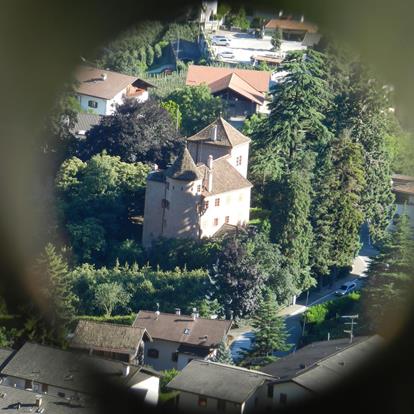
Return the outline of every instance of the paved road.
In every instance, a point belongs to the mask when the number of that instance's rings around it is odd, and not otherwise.
[[[278,352],[274,354],[280,358],[294,351],[301,337],[302,333],[301,315],[308,307],[323,303],[337,298],[334,293],[344,282],[353,281],[357,282],[357,289],[361,288],[365,282],[365,274],[370,258],[378,254],[378,252],[370,243],[369,235],[367,226],[363,226],[361,232],[361,243],[363,244],[359,254],[354,260],[352,270],[348,276],[337,281],[330,288],[328,287],[310,294],[307,303],[305,298],[298,300],[296,304],[288,307],[282,310],[281,315],[285,317],[286,328],[289,334],[288,343],[292,344],[291,350],[285,352]],[[238,352],[241,347],[248,348],[251,346],[251,340],[254,336],[253,333],[246,328],[246,331],[241,333],[232,344],[231,347],[233,358],[238,357]]]
[[[234,59],[226,59],[227,62],[242,63],[251,63],[251,55],[275,54],[272,52],[271,37],[266,37],[260,40],[253,35],[245,33],[225,31],[220,30],[215,33],[215,35],[226,35],[230,40],[230,46],[212,46],[216,53],[224,51],[231,51],[234,55]],[[286,41],[282,41],[281,51],[284,52],[291,50],[304,49],[305,47],[300,42]]]

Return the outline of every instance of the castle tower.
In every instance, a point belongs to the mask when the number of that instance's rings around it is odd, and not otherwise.
[[[203,176],[195,164],[187,148],[185,148],[176,160],[173,165],[163,172],[157,172],[155,171],[148,176],[145,203],[143,238],[143,244],[146,248],[151,245],[152,240],[162,237],[169,238],[198,238],[200,232],[198,214],[198,207],[200,203],[202,190],[202,182]]]

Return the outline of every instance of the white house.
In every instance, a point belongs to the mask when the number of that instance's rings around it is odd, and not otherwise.
[[[148,98],[148,88],[154,86],[140,79],[135,76],[131,76],[115,72],[82,65],[76,70],[75,77],[77,82],[76,89],[76,94],[81,106],[82,110],[92,112],[99,115],[111,115],[115,110],[117,104],[122,104],[125,98],[130,98],[138,100],[140,102],[145,102]]]
[[[155,312],[151,311],[140,311],[135,320],[133,326],[138,326],[146,329],[152,337],[152,341],[146,348],[144,359],[144,363],[151,366],[157,370],[175,369],[182,370],[192,359],[208,359],[215,355],[217,349],[221,341],[226,338],[233,321],[214,319],[200,318],[195,310],[192,315],[182,315],[178,308],[175,314]]]
[[[71,401],[75,401],[82,405],[93,401],[99,390],[99,383],[105,381],[134,390],[146,403],[156,404],[158,400],[159,382],[160,374],[140,366],[131,365],[78,352],[63,350],[57,348],[26,342],[12,357],[3,368],[0,373],[2,385],[33,392],[41,395],[46,394],[53,397],[59,397]]]
[[[145,199],[143,239],[143,245],[148,248],[154,239],[162,238],[194,238],[211,237],[224,228],[247,224],[249,220],[251,184],[247,179],[248,160],[250,139],[233,127],[221,117],[187,140],[187,146],[171,167],[163,171],[156,169],[148,175]]]
[[[168,384],[167,388],[179,392],[176,398],[175,403],[179,411],[195,413],[199,412],[210,413],[224,412],[238,414],[244,413],[263,412],[270,410],[273,404],[272,395],[272,377],[264,373],[243,368],[209,361],[193,360]]]

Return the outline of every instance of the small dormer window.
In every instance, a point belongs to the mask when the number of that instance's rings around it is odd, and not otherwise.
[[[190,329],[189,328],[185,328],[184,330],[184,334],[187,335],[191,334],[190,333]]]

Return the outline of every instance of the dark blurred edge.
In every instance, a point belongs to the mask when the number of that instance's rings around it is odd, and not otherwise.
[[[93,0],[80,2],[36,1],[2,1],[0,8],[0,81],[1,85],[0,130],[0,264],[2,279],[1,288],[11,302],[22,303],[29,300],[20,282],[39,247],[43,226],[31,207],[30,194],[35,176],[48,169],[48,165],[40,165],[34,154],[44,117],[60,87],[79,62],[79,55],[93,56],[93,50],[133,23],[141,20],[154,19],[167,21],[180,17],[187,6],[198,6],[198,1],[180,0],[172,2],[119,0],[115,2]],[[315,21],[324,31],[334,33],[347,41],[377,68],[387,82],[391,83],[396,87],[397,106],[406,124],[413,126],[412,101],[414,94],[414,49],[412,45],[414,27],[412,23],[413,7],[410,1],[363,0],[263,1],[245,2],[246,6],[270,10],[279,9],[303,12],[309,20]],[[386,351],[341,386],[323,399],[315,400],[302,407],[291,408],[285,412],[296,412],[300,410],[326,412],[373,412],[414,413],[413,373],[414,369],[413,344],[414,319],[410,319]],[[139,408],[133,395],[101,383],[102,413],[150,412],[146,407]],[[232,5],[241,2],[226,1]]]

